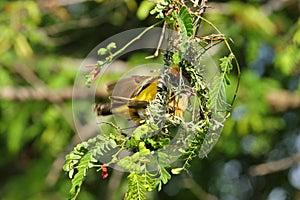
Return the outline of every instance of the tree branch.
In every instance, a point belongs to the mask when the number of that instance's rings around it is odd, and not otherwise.
[[[271,0],[269,1],[262,6],[263,11],[268,15],[276,11],[281,10],[285,7],[289,5],[290,4],[295,3],[295,1],[291,0]]]
[[[199,12],[198,13],[200,17],[203,17],[203,15],[205,11],[208,6],[206,5],[208,1],[209,0],[202,0],[200,6]],[[196,26],[196,30],[195,31],[194,36],[197,36],[198,34],[201,22],[202,21],[201,18],[199,18],[195,26]],[[194,7],[196,7],[198,5],[198,1],[194,3]]]
[[[266,98],[268,103],[275,111],[280,112],[290,109],[295,109],[300,108],[300,95],[298,94],[283,90],[273,90],[275,91],[271,91],[266,94]]]
[[[287,169],[296,164],[300,162],[300,153],[298,153],[288,157],[275,161],[270,162],[257,165],[253,166],[250,167],[249,170],[250,175],[255,176],[260,176],[269,174],[273,173]]]
[[[0,88],[0,98],[6,100],[15,100],[19,101],[36,100],[38,101],[43,100],[47,100],[53,103],[59,103],[65,101],[70,100],[73,98],[84,98],[88,96],[93,95],[90,91],[85,88],[78,88],[79,92],[76,92],[77,96],[73,96],[73,87],[70,87],[58,90],[50,90],[52,89],[42,87],[40,88],[18,87],[17,88],[8,86],[6,87]],[[100,98],[103,98],[107,96],[104,88],[102,88],[97,90],[95,95]]]
[[[268,1],[266,2],[268,3],[262,4],[261,8],[263,12],[267,15],[271,15],[270,14],[279,10],[281,10],[290,5],[295,4],[296,4],[296,1],[292,0],[272,0]],[[214,12],[225,15],[233,14],[233,10],[231,5],[228,3],[215,2],[211,2],[210,4],[209,2],[209,7],[213,7],[212,12]]]

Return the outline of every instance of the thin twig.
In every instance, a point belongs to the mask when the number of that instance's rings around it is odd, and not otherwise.
[[[161,23],[161,22],[162,21],[158,22],[150,26],[145,29],[138,35],[130,41],[120,49],[114,53],[109,56],[110,59],[112,60],[118,55],[124,51],[131,45],[142,37],[143,35],[156,26]]]
[[[147,56],[146,59],[150,59],[158,56],[161,45],[165,34],[165,30],[167,25],[165,21],[164,23],[161,34],[158,44],[156,50],[154,54],[150,56]]]
[[[196,20],[198,20],[195,26],[196,26],[196,30],[195,31],[194,36],[197,36],[199,31],[200,26],[202,19],[204,13],[207,7],[206,2],[207,4],[208,0],[202,0],[200,6],[200,10],[199,8],[198,14],[199,18]],[[197,2],[198,4],[198,1],[196,2],[194,2],[194,8]]]
[[[101,121],[103,122],[98,122],[98,124],[106,124],[111,126],[121,134],[122,134],[122,132],[121,128],[115,125],[115,124],[111,122]]]

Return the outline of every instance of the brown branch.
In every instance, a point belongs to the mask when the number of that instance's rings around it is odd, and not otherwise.
[[[262,4],[261,8],[263,13],[264,12],[267,15],[269,15],[274,12],[284,9],[286,7],[296,3],[296,1],[292,0],[272,0],[268,1],[266,2],[268,3]],[[215,12],[220,14],[227,15],[233,14],[234,11],[232,7],[229,3],[212,2],[207,5],[212,8],[211,12]]]
[[[275,91],[271,91],[266,94],[266,98],[269,105],[276,111],[281,112],[290,109],[296,109],[300,108],[300,95],[298,94],[283,90],[273,90]]]
[[[104,23],[103,17],[104,17],[103,15],[92,18],[87,17],[83,17],[78,20],[70,20],[66,22],[63,22],[59,23],[49,26],[43,28],[42,30],[46,31],[47,34],[51,35],[55,35],[62,32],[73,29],[87,28],[96,26],[101,24]]]
[[[21,87],[12,87],[6,86],[8,87],[4,87],[0,88],[0,99],[9,100],[25,101],[32,100],[36,100],[38,101],[43,100],[47,100],[53,103],[59,103],[65,101],[70,100],[73,98],[79,99],[87,97],[91,95],[95,95],[90,92],[90,91],[83,87],[84,88],[77,88],[78,91],[73,96],[73,87],[70,87],[58,90],[54,90],[47,88],[43,87],[39,88]],[[97,90],[95,96],[100,97],[98,98],[103,98],[107,96],[106,92],[104,88],[102,88]]]
[[[253,176],[260,176],[269,174],[284,170],[285,170],[296,164],[300,162],[300,153],[298,153],[285,158],[279,160],[261,164],[249,167],[249,174]]]
[[[295,3],[295,1],[293,0],[271,0],[269,1],[262,6],[262,10],[268,15],[279,10],[283,10],[282,9],[290,4]]]
[[[12,87],[4,87],[0,88],[0,99],[25,101],[26,100],[47,100],[54,104],[52,106],[56,107],[74,131],[80,133],[84,132],[86,134],[80,138],[79,134],[75,134],[73,137],[73,140],[66,150],[66,152],[61,153],[58,157],[54,162],[46,178],[46,183],[50,186],[56,183],[60,175],[62,166],[64,162],[65,156],[79,141],[80,143],[82,138],[84,141],[88,137],[96,132],[95,126],[86,125],[84,126],[77,124],[76,128],[72,116],[72,114],[64,102],[73,98],[83,98],[89,95],[95,95],[88,92],[87,88],[77,88],[76,94],[73,94],[73,87],[71,87],[59,90],[55,90],[49,89],[45,83],[36,75],[31,67],[24,64],[23,65],[19,65],[14,68],[15,72],[21,75],[24,80],[33,87],[20,87],[16,88]],[[105,93],[104,89],[96,91],[96,95],[103,97]]]
[[[200,4],[200,9],[198,11],[198,15],[201,17],[203,17],[203,15],[205,11],[208,6],[206,5],[208,1],[209,0],[202,0]],[[203,19],[199,18],[195,26],[196,26],[196,30],[195,31],[194,36],[197,36],[199,31],[200,25],[202,20]],[[196,7],[197,6],[199,2],[197,1],[198,2],[194,2],[194,7]]]

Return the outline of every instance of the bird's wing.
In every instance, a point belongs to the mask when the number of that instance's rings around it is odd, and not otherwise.
[[[133,93],[137,90],[138,87],[139,89],[141,84],[142,86],[142,82],[150,78],[152,76],[141,76],[135,75],[128,78],[125,78],[118,81],[112,83],[107,86],[107,90],[110,96],[116,96],[121,97],[128,98],[132,97]]]

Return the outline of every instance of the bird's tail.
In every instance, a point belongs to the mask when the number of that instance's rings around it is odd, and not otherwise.
[[[96,103],[94,106],[94,112],[99,116],[111,115],[112,114],[111,103]]]

